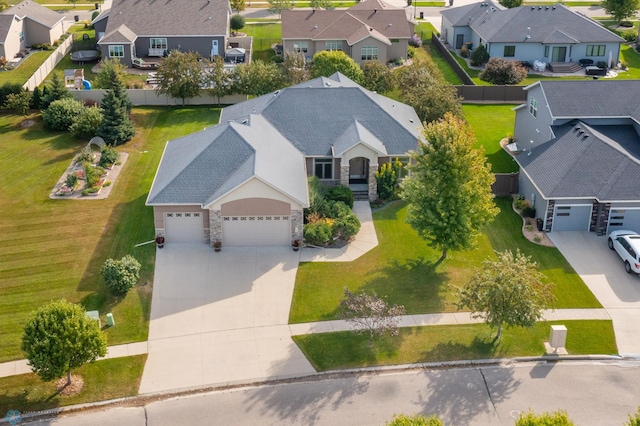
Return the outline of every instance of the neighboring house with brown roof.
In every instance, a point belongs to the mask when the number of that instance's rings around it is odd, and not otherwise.
[[[103,58],[118,58],[124,64],[131,67],[133,59],[137,57],[160,57],[172,50],[199,52],[203,57],[223,56],[227,42],[230,16],[229,0],[168,0],[161,2],[153,0],[114,0],[111,8],[104,11],[93,20],[99,47]]]
[[[414,23],[408,19],[406,12],[402,9],[396,8],[380,0],[365,0],[346,10],[287,10],[282,12],[282,25],[283,51],[303,53],[310,60],[315,53],[326,50],[342,50],[359,64],[368,60],[377,60],[383,63],[401,58],[407,58],[408,41],[414,33]]]
[[[33,1],[25,1],[15,5],[0,13],[0,57],[4,57],[9,60],[15,57],[21,51],[35,43],[47,43],[52,44],[64,34],[63,22],[64,16],[36,3]]]

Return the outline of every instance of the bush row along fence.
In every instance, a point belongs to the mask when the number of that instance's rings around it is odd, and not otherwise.
[[[492,191],[495,196],[510,196],[510,195],[518,192],[519,186],[519,173],[518,172],[514,173],[499,173],[495,174],[496,181],[492,185]]]
[[[183,101],[179,98],[175,98],[160,94],[152,89],[127,89],[127,93],[131,102],[135,106],[153,105],[160,106],[166,106],[183,105]],[[101,89],[93,90],[76,90],[72,92],[76,99],[83,102],[90,100],[100,103],[106,91]],[[185,100],[184,105],[218,105],[218,98],[211,96],[207,91],[202,91],[199,96]],[[221,105],[229,105],[239,103],[248,100],[247,95],[229,95],[221,98]]]
[[[52,72],[55,67],[71,49],[73,42],[73,37],[70,36],[64,40],[55,50],[34,73],[22,87],[32,91],[42,83],[48,75]]]

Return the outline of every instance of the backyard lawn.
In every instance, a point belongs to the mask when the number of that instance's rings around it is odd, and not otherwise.
[[[565,325],[568,330],[566,348],[569,354],[618,354],[611,320],[577,320],[556,322],[539,322],[531,329],[517,327],[504,329],[501,341],[494,342],[495,330],[491,331],[485,324],[479,324],[401,328],[399,336],[374,339],[371,349],[367,348],[368,338],[367,334],[358,335],[352,332],[339,332],[294,336],[294,340],[315,368],[319,371],[376,366],[459,360],[470,360],[544,355],[544,341],[548,341],[550,325],[558,324]]]
[[[130,154],[108,200],[49,200],[48,195],[73,157],[87,141],[77,141],[66,133],[53,132],[43,129],[38,116],[34,126],[25,130],[19,126],[22,119],[12,115],[0,115],[0,197],[3,213],[0,219],[0,362],[24,357],[19,347],[23,327],[30,312],[51,300],[63,298],[75,303],[80,303],[88,310],[99,310],[105,324],[105,314],[113,312],[117,326],[106,330],[109,345],[145,340],[147,336],[155,251],[154,244],[134,248],[135,244],[151,240],[154,236],[152,209],[143,205],[158,163],[167,140],[199,130],[218,122],[219,110],[207,107],[157,108],[136,108],[132,111],[138,134],[122,148]],[[98,272],[107,257],[119,258],[130,253],[142,263],[140,284],[124,298],[114,298],[107,293]]]
[[[38,51],[30,54],[19,66],[12,70],[6,71],[0,71],[0,85],[3,85],[7,83],[23,85],[53,52],[53,50],[48,51]]]
[[[463,110],[466,119],[474,131],[477,141],[475,148],[483,147],[485,151],[485,155],[491,165],[491,169],[493,173],[508,173],[517,172],[519,168],[515,161],[500,145],[500,140],[510,135],[513,135],[514,129],[515,112],[511,109],[517,105],[507,104],[492,105],[484,104],[463,104]]]
[[[253,44],[252,59],[256,60],[271,61],[275,55],[275,53],[271,47],[273,44],[282,43],[282,31],[280,23],[274,23],[262,23],[248,24],[241,30],[248,35],[254,37]]]
[[[557,249],[540,246],[526,240],[521,233],[522,220],[511,208],[511,199],[500,198],[496,200],[501,212],[479,237],[477,249],[460,252],[450,252],[446,260],[440,265],[435,264],[441,253],[429,247],[405,221],[406,208],[403,202],[396,202],[374,213],[374,220],[379,242],[379,246],[356,260],[344,263],[331,263],[313,262],[300,264],[297,275],[289,321],[295,323],[338,319],[340,301],[346,286],[352,291],[376,292],[379,296],[386,297],[389,303],[404,305],[408,314],[455,312],[458,298],[456,288],[463,286],[483,260],[494,255],[493,250],[519,249],[538,263],[539,270],[544,273],[548,280],[555,283],[556,308],[595,308],[600,306],[597,300]]]

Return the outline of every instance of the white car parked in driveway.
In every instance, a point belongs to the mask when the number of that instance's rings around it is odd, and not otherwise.
[[[618,230],[610,233],[608,240],[608,245],[611,250],[615,250],[624,262],[626,272],[629,273],[635,272],[636,274],[640,274],[640,235],[633,231],[625,230]]]

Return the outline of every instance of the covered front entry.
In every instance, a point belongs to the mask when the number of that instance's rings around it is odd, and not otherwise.
[[[291,234],[290,217],[285,215],[256,215],[246,216],[235,215],[231,216],[223,216],[222,221],[222,246],[266,245],[289,245],[291,241]]]
[[[198,212],[172,212],[165,214],[164,223],[165,221],[165,237],[167,243],[203,243],[203,221],[202,214]]]
[[[640,208],[635,208],[631,209],[618,207],[611,207],[609,215],[607,234],[616,230],[631,230],[640,233]]]
[[[365,184],[368,182],[369,172],[369,159],[362,157],[356,157],[349,160],[349,184]]]
[[[556,205],[554,209],[553,224],[552,231],[588,231],[591,217],[591,205]]]

